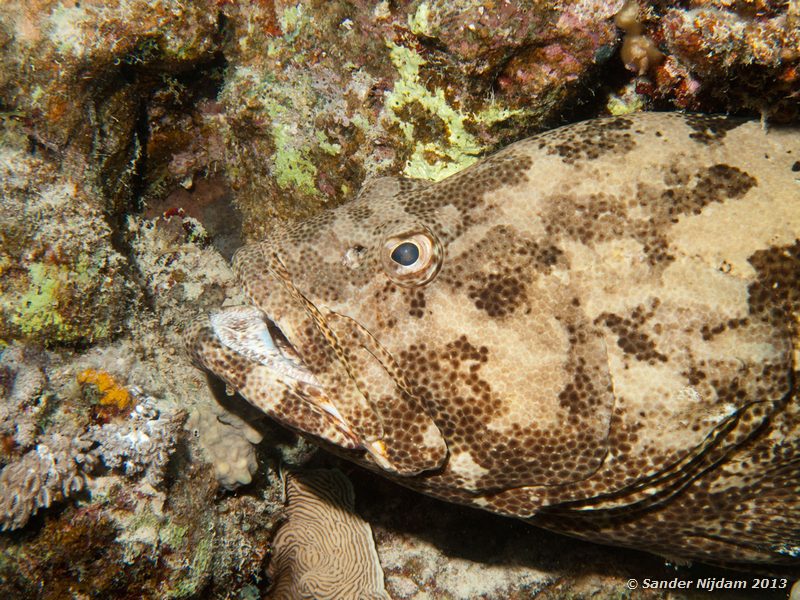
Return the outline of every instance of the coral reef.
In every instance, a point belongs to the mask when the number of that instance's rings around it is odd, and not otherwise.
[[[62,520],[47,522],[38,536],[22,546],[3,546],[0,550],[0,580],[4,593],[10,598],[40,598],[47,600],[90,595],[112,597],[116,594],[142,592],[141,585],[132,585],[126,589],[125,582],[119,577],[120,569],[109,568],[109,564],[118,564],[122,557],[119,546],[114,542],[118,531],[111,519],[87,511],[72,514]],[[125,570],[134,579],[152,565],[146,560],[139,563],[127,564]]]
[[[588,78],[596,62],[610,55],[600,50],[613,45],[616,33],[610,20],[618,6],[592,2],[564,5],[563,10],[547,9],[530,2],[502,3],[488,8],[481,2],[442,3],[421,1],[399,6],[384,2],[363,7],[321,3],[232,6],[224,9],[238,45],[227,55],[234,65],[219,95],[227,120],[228,158],[225,171],[237,192],[248,232],[255,233],[268,227],[264,216],[304,216],[321,205],[345,198],[356,190],[366,176],[402,172],[411,176],[439,179],[467,165],[527,127],[536,126]]]
[[[251,236],[268,227],[266,217],[306,215],[322,205],[349,197],[366,177],[397,172],[437,180],[465,166],[527,128],[541,124],[590,77],[596,64],[609,58],[617,34],[610,19],[622,3],[587,2],[564,4],[559,10],[530,2],[505,2],[490,6],[476,1],[449,3],[424,1],[398,5],[386,2],[361,6],[332,3],[241,5],[223,7],[236,44],[225,52],[232,65],[220,93],[229,160],[225,166]]]
[[[46,409],[46,401],[41,401],[47,382],[44,370],[35,353],[27,352],[21,345],[12,345],[0,351],[0,426],[0,439],[4,440],[0,448],[0,459],[4,459],[16,446],[27,447],[33,445],[38,430],[36,423]]]
[[[217,15],[202,3],[187,4],[170,0],[151,2],[140,0],[58,2],[54,0],[13,1],[0,5],[0,93],[5,107],[26,123],[26,129],[38,143],[55,152],[65,151],[95,158],[97,163],[88,174],[98,173],[106,183],[104,196],[115,202],[123,201],[143,153],[136,126],[143,107],[141,102],[157,84],[158,79],[146,75],[148,68],[156,64],[177,71],[210,57],[217,25]]]
[[[112,231],[101,210],[102,191],[76,174],[61,175],[55,163],[44,160],[23,150],[19,141],[9,140],[4,136],[0,149],[0,194],[4,197],[0,207],[0,340],[23,339],[40,343],[84,343],[97,341],[111,337],[123,321],[129,290],[123,273],[124,259],[113,247]]]
[[[9,462],[0,473],[0,529],[16,529],[24,526],[32,515],[58,501],[69,497],[92,485],[91,479],[87,480],[100,462],[110,469],[117,469],[127,477],[140,477],[154,488],[162,483],[166,466],[174,450],[183,419],[181,413],[162,417],[155,408],[151,399],[146,399],[132,410],[128,419],[122,423],[108,423],[101,426],[92,426],[86,431],[71,436],[53,432],[20,458]]]
[[[285,521],[281,524],[272,542],[272,556],[269,566],[269,574],[273,581],[269,597],[275,600],[362,598],[366,600],[389,600],[383,581],[383,573],[373,540],[370,526],[355,514],[353,484],[338,470],[314,470],[286,473],[286,500]]]
[[[125,324],[124,312],[136,290],[119,249],[125,212],[139,202],[148,147],[146,100],[153,96],[154,105],[178,85],[176,78],[182,71],[213,62],[218,15],[201,4],[186,6],[178,2],[40,2],[4,2],[0,7],[0,117],[4,126],[0,140],[0,191],[5,199],[0,208],[0,298],[0,340],[22,339],[45,344],[90,343],[117,335]],[[175,77],[162,79],[158,73],[175,73]]]
[[[86,451],[92,445],[91,441],[79,438],[72,438],[59,434],[52,434],[45,443],[40,443],[20,459],[6,466],[0,474],[0,530],[14,529],[24,526],[33,514],[57,501],[69,497],[83,489],[86,484],[86,471],[90,471],[94,465],[95,457]]]
[[[155,488],[162,483],[166,466],[176,446],[184,415],[180,413],[164,416],[155,408],[154,401],[148,398],[135,406],[128,420],[121,424],[111,423],[91,427],[87,437],[98,445],[91,451],[109,468],[121,470],[127,477],[143,476],[143,480]]]
[[[622,51],[624,61],[632,64],[639,75],[648,74],[637,87],[648,97],[662,101],[667,100],[678,107],[694,110],[749,111],[764,114],[775,120],[787,121],[797,119],[800,109],[797,97],[800,87],[800,7],[797,2],[729,2],[714,0],[699,0],[688,3],[656,2],[651,5],[628,2],[616,21],[627,31]]]
[[[619,12],[618,24],[625,30],[620,56],[637,74],[638,104],[669,101],[688,108],[762,109],[758,99],[763,89],[782,106],[790,105],[798,87],[796,5],[742,6],[725,3],[693,3],[689,8],[669,3],[642,4],[617,2],[585,2],[550,5],[519,1],[502,3],[419,1],[398,6],[387,2],[361,7],[329,3],[226,5],[222,9],[234,43],[223,50],[231,66],[222,82],[217,104],[207,104],[193,125],[210,140],[211,153],[201,149],[180,154],[180,164],[221,168],[236,191],[236,202],[244,213],[245,233],[254,237],[269,228],[270,218],[305,216],[324,205],[349,197],[367,177],[396,173],[438,180],[523,133],[542,126],[597,84],[597,72],[606,66],[619,39],[612,17]],[[722,79],[734,88],[739,77],[736,93],[720,93]]]
[[[212,309],[224,301],[231,303],[240,303],[244,300],[234,289],[232,272],[225,259],[209,243],[205,228],[197,219],[187,215],[173,214],[151,218],[130,216],[126,225],[126,232],[130,239],[131,259],[141,278],[142,287],[159,317],[159,326],[167,336],[174,336],[173,341],[176,347],[180,345],[180,326],[200,311]]]
[[[258,586],[276,513],[280,505],[277,486],[266,486],[262,495],[219,498],[213,468],[204,462],[202,452],[184,428],[185,409],[194,401],[213,402],[211,394],[190,382],[198,375],[180,360],[164,361],[169,349],[147,330],[147,319],[136,326],[148,351],[125,339],[78,355],[17,346],[6,348],[0,358],[0,410],[4,443],[0,463],[0,522],[4,528],[18,530],[0,537],[0,591],[16,598],[61,598],[83,593],[112,597],[131,593],[143,598],[187,598],[205,591],[219,598],[232,587]],[[109,390],[126,390],[129,404],[125,410],[99,403]],[[168,379],[158,370],[171,363],[173,370]],[[144,393],[134,382],[156,392],[157,396]],[[42,510],[60,500],[59,510]]]

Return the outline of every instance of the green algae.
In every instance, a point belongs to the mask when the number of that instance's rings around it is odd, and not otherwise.
[[[70,328],[65,326],[63,316],[58,312],[59,300],[59,292],[69,280],[70,270],[64,266],[57,266],[35,263],[29,266],[28,272],[30,284],[27,290],[15,303],[15,309],[11,314],[10,321],[19,328],[24,335],[31,335],[43,329],[52,328],[61,333],[59,337],[70,337],[71,333]]]
[[[88,256],[80,256],[73,266],[35,262],[28,265],[26,275],[27,287],[19,293],[5,293],[0,300],[0,313],[4,314],[7,325],[18,335],[25,338],[40,338],[49,343],[72,343],[84,340],[91,341],[108,337],[112,330],[110,319],[99,313],[94,320],[87,322],[85,313],[82,309],[90,298],[102,276],[99,269]]]
[[[519,109],[513,110],[501,108],[494,105],[477,112],[462,111],[450,104],[441,88],[430,90],[421,82],[420,69],[427,61],[415,51],[389,41],[390,58],[398,73],[393,89],[388,95],[385,104],[389,121],[397,125],[413,148],[411,155],[403,171],[406,176],[437,181],[461,170],[478,160],[487,149],[467,128],[472,124],[491,124],[503,121],[522,113]],[[442,123],[443,135],[432,136],[428,139],[420,139],[417,128],[406,112],[410,107],[412,115],[420,112],[427,113],[429,122],[432,117]]]
[[[328,154],[334,156],[340,153],[342,149],[340,144],[336,143],[329,142],[327,136],[321,131],[316,131],[315,135],[317,144],[319,148]]]
[[[319,192],[316,185],[318,171],[312,156],[312,147],[303,143],[303,136],[299,134],[299,126],[296,121],[298,112],[306,112],[293,99],[282,93],[283,89],[275,78],[268,74],[261,76],[251,68],[240,69],[240,75],[251,82],[253,86],[252,96],[268,118],[270,133],[275,150],[270,157],[273,175],[277,186],[284,190],[294,189],[309,196],[318,196]],[[325,143],[321,148],[332,155],[340,149],[319,136],[323,132],[317,132],[316,139],[318,143],[323,139]],[[294,84],[301,89],[310,89],[306,82],[299,81]]]
[[[285,189],[293,187],[303,193],[310,195],[317,195],[316,183],[317,169],[309,154],[308,149],[294,147],[295,135],[287,124],[275,120],[272,130],[276,151],[272,158],[275,169],[275,180],[280,188]],[[282,106],[279,112],[283,112]],[[278,108],[273,108],[277,112]]]
[[[641,95],[637,94],[631,90],[627,90],[621,95],[611,94],[607,100],[606,108],[612,116],[623,116],[644,110],[646,107],[646,99]]]
[[[279,25],[286,41],[291,42],[299,35],[302,28],[308,18],[304,12],[302,3],[294,5],[287,6],[282,12],[279,18]]]
[[[430,36],[431,34],[431,29],[429,21],[430,17],[430,5],[426,2],[421,2],[414,13],[408,16],[408,24],[410,31],[417,35]]]
[[[209,536],[201,539],[197,544],[196,549],[191,560],[184,574],[172,588],[166,592],[166,597],[171,598],[182,598],[189,597],[198,592],[204,584],[209,572],[211,564],[213,547],[213,537]]]

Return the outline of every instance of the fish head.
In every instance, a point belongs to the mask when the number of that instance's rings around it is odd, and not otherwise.
[[[234,385],[249,400],[288,425],[342,447],[358,460],[398,477],[425,476],[439,489],[453,488],[473,495],[520,485],[561,483],[586,476],[597,469],[605,454],[612,399],[609,386],[592,390],[587,382],[608,381],[602,337],[588,333],[579,336],[582,315],[556,271],[567,268],[558,249],[539,242],[525,227],[515,227],[503,207],[518,206],[526,191],[527,154],[507,150],[496,159],[488,159],[452,178],[431,186],[407,179],[383,178],[373,181],[351,202],[307,220],[278,228],[267,239],[241,248],[232,261],[239,282],[252,303],[248,318],[231,328],[235,331],[254,321],[271,335],[250,336],[257,348],[266,336],[294,367],[308,374],[281,386],[281,401],[265,373],[256,384]],[[214,335],[242,358],[255,346],[233,342],[236,336],[217,327]],[[299,419],[299,415],[313,407],[335,435]],[[299,410],[295,399],[311,386],[317,394]],[[256,372],[277,370],[272,366],[258,365]]]

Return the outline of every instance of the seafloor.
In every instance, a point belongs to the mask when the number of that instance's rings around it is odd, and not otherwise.
[[[240,301],[226,260],[241,243],[264,234],[276,220],[304,217],[351,198],[368,177],[393,174],[437,180],[457,171],[495,149],[542,129],[583,118],[646,109],[734,113],[775,122],[797,122],[800,114],[800,0],[689,0],[623,4],[622,0],[537,1],[533,0],[259,1],[209,0],[5,0],[0,3],[0,524],[0,593],[4,598],[268,598],[270,544],[284,504],[279,465],[342,468],[354,484],[356,511],[371,527],[391,598],[712,598],[674,590],[630,589],[629,580],[746,576],[738,572],[673,564],[647,554],[583,543],[503,518],[425,498],[323,454],[225,393],[224,386],[191,366],[180,341],[184,325],[206,310]],[[786,598],[786,588],[753,594],[717,591],[713,598]]]

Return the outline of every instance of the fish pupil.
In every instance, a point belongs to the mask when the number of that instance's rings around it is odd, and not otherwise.
[[[414,264],[419,258],[419,249],[417,245],[411,242],[405,242],[400,244],[392,251],[391,258],[393,261],[403,266],[409,266]]]

